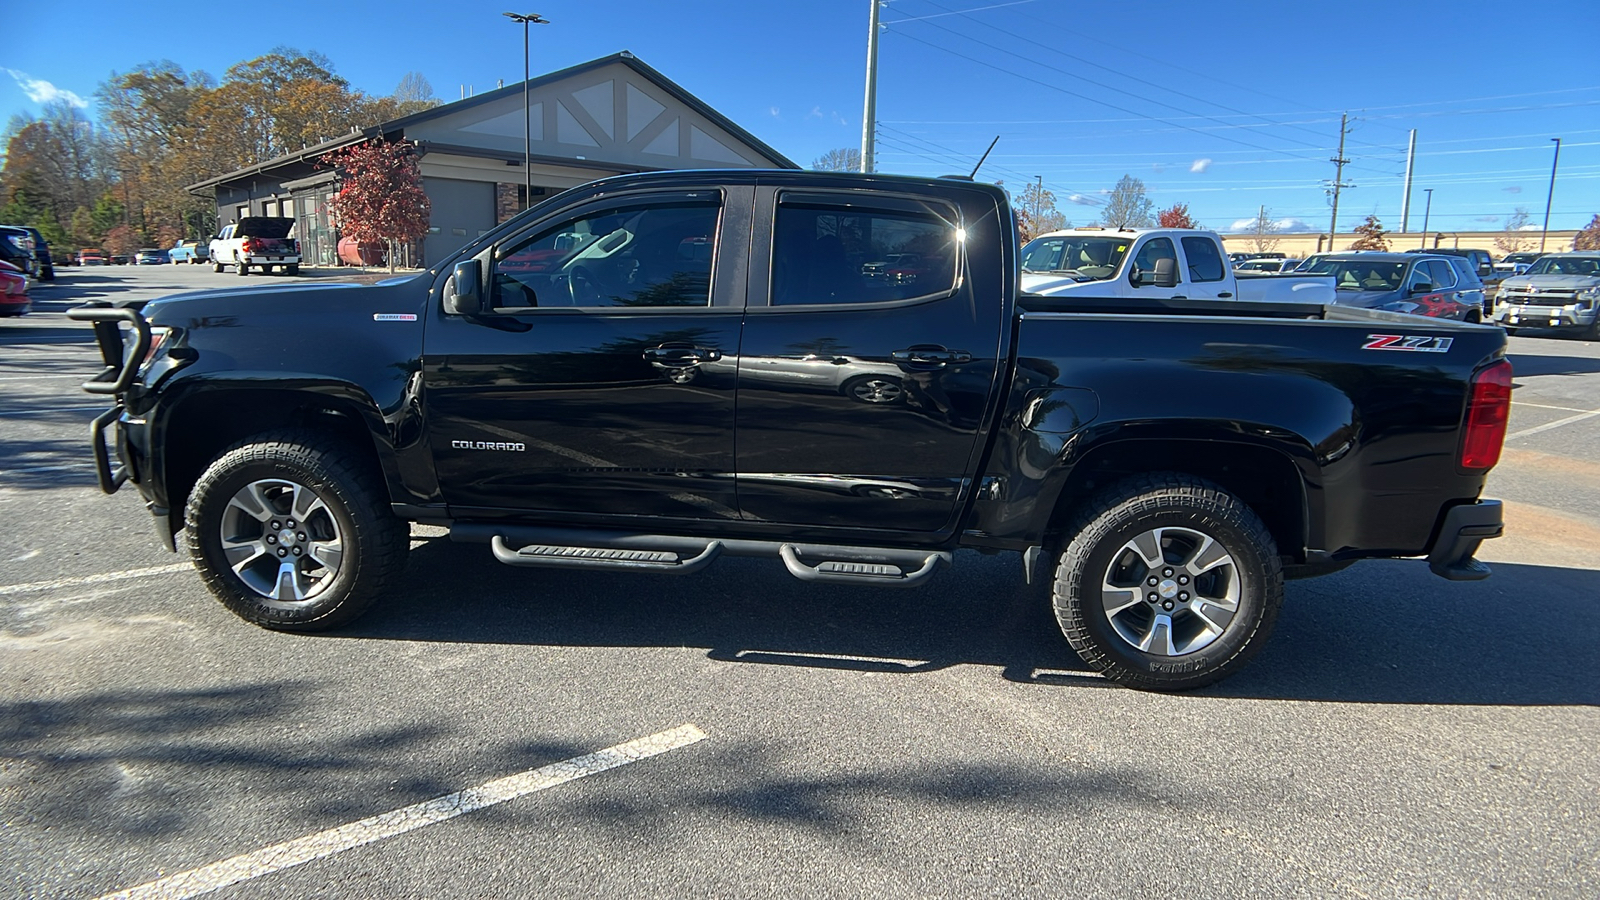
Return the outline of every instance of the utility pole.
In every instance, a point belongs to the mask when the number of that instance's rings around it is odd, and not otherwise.
[[[1406,233],[1408,229],[1409,213],[1409,207],[1414,167],[1414,158],[1416,149],[1417,133],[1416,129],[1411,129],[1410,132],[1404,180],[1404,191],[1402,201],[1402,220],[1400,234]]]
[[[1033,227],[1037,230],[1040,216],[1042,210],[1042,175],[1036,175],[1036,189],[1033,206]]]
[[[1553,190],[1555,182],[1561,142],[1561,138],[1552,138],[1556,145],[1552,168],[1547,204],[1540,244],[1540,253],[1544,252],[1548,232],[1549,220],[1553,198]]]
[[[870,6],[866,78],[860,171],[865,174],[874,171],[875,105],[880,0],[869,0]]]
[[[1428,230],[1429,215],[1431,212],[1431,195],[1434,189],[1424,189],[1427,196],[1427,202],[1425,208],[1425,212],[1424,225],[1422,235],[1422,242],[1418,249],[1427,249],[1426,245]]]
[[[524,131],[525,145],[524,162],[525,182],[524,209],[531,207],[532,192],[531,175],[531,116],[529,56],[529,24],[549,24],[548,20],[543,19],[539,14],[522,14],[507,12],[502,15],[524,25],[524,98],[525,126]]]
[[[1348,122],[1348,113],[1342,115],[1338,154],[1330,160],[1336,164],[1336,176],[1331,188],[1332,192],[1332,216],[1330,221],[1329,240],[1329,252],[1334,251],[1334,242],[1337,233],[1336,226],[1341,188],[1354,186],[1342,184],[1342,167],[1350,161],[1344,157],[1344,148]]]

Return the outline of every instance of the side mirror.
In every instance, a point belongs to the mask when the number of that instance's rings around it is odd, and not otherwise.
[[[1424,294],[1433,292],[1434,288],[1430,283],[1422,282],[1412,286],[1409,291],[1410,295]]]
[[[468,316],[482,314],[483,308],[481,273],[479,261],[473,258],[456,264],[450,281],[446,287],[443,304],[446,313]]]
[[[1155,261],[1153,285],[1162,288],[1172,288],[1178,284],[1177,261],[1171,258],[1165,258]]]

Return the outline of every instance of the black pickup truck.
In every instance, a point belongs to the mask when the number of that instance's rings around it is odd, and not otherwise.
[[[1206,685],[1236,670],[1262,645],[1276,618],[1285,577],[1321,574],[1369,557],[1425,557],[1435,574],[1460,581],[1488,575],[1474,550],[1501,530],[1500,503],[1479,496],[1503,442],[1511,387],[1503,333],[1493,328],[1368,310],[1174,299],[1171,259],[1129,276],[1144,297],[1104,301],[1019,295],[1014,219],[1001,189],[968,181],[794,172],[676,172],[617,177],[570,190],[511,220],[425,273],[368,285],[321,283],[176,295],[136,308],[78,308],[71,316],[94,322],[107,369],[84,388],[116,399],[93,426],[102,489],[134,481],[169,549],[179,534],[210,589],[240,617],[270,628],[301,632],[346,624],[398,583],[412,522],[440,525],[510,565],[692,574],[724,555],[776,557],[797,579],[832,584],[911,586],[926,582],[962,548],[1019,553],[1025,578],[1050,577],[1055,614],[1069,643],[1088,664],[1126,686],[1167,690]]]

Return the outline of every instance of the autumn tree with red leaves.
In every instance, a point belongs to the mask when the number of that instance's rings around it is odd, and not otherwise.
[[[1158,224],[1160,228],[1195,229],[1199,227],[1190,215],[1187,204],[1175,203],[1172,207],[1161,210],[1158,214]]]
[[[344,235],[360,242],[384,241],[390,270],[394,271],[397,245],[420,238],[428,232],[431,204],[423,189],[417,153],[411,143],[374,140],[328,153],[325,164],[335,168],[339,178],[339,189],[332,202],[332,207]]]

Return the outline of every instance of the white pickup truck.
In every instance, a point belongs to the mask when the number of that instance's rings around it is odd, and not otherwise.
[[[298,274],[301,258],[298,240],[289,237],[295,219],[287,217],[244,217],[237,223],[227,225],[209,244],[209,256],[215,272],[220,272],[228,265],[236,266],[239,276],[247,275],[250,266],[257,266],[263,274],[270,274],[274,266],[281,266],[286,273],[292,275]]]
[[[1051,296],[1081,296],[1099,298],[1230,299],[1260,302],[1335,303],[1336,293],[1332,277],[1267,274],[1252,275],[1233,271],[1218,235],[1210,231],[1182,229],[1119,229],[1088,227],[1044,234],[1024,245],[1021,255],[1023,292]]]

